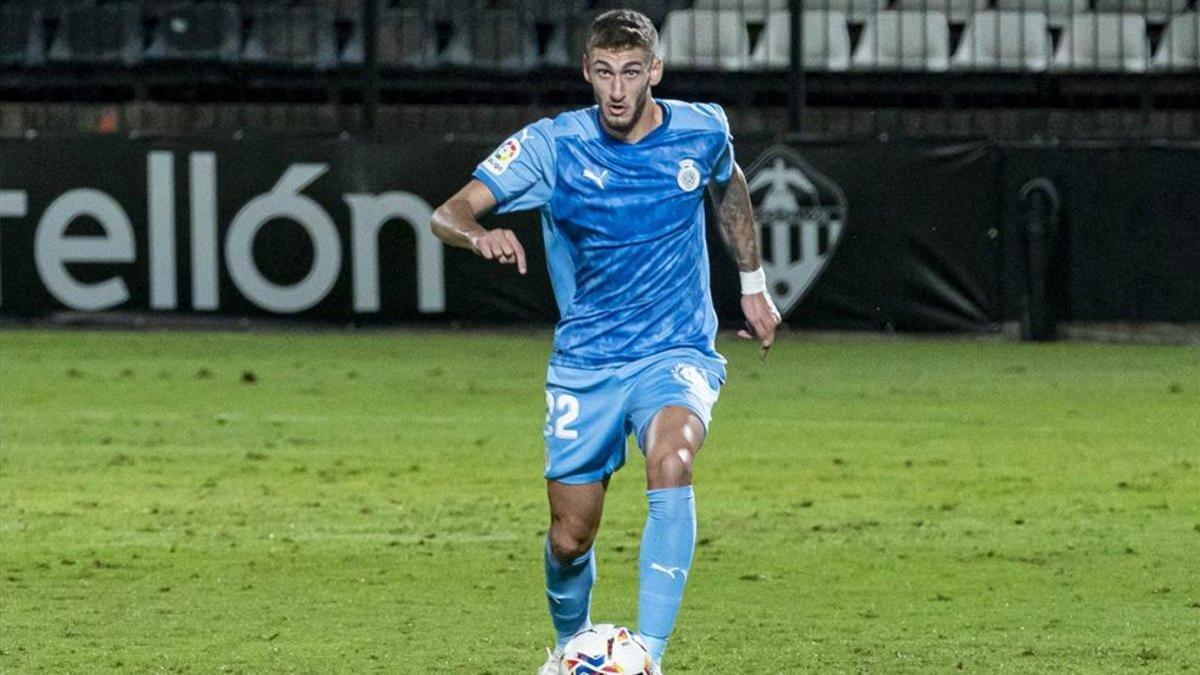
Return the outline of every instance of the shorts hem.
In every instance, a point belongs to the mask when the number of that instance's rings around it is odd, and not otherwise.
[[[651,352],[631,357],[627,356],[604,358],[600,359],[576,356],[565,352],[554,351],[549,360],[549,365],[586,370],[600,370],[616,368],[643,361],[669,357],[674,355],[685,354],[701,357],[719,362],[723,367],[726,363],[725,358],[719,353],[714,350],[699,345],[682,344],[671,346]]]
[[[602,470],[580,474],[576,474],[557,477],[544,476],[545,480],[557,482],[568,485],[582,485],[601,482],[606,478],[612,475],[613,472],[609,472]]]

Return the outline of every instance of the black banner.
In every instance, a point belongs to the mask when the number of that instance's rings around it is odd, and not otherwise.
[[[549,323],[557,318],[535,212],[488,218],[486,225],[514,228],[530,256],[528,276],[440,244],[427,228],[431,210],[458,189],[497,140],[411,138],[391,143],[339,140],[168,141],[89,139],[0,141],[0,314],[12,318],[44,317],[64,310],[268,316],[357,324],[447,320]],[[737,154],[752,186],[769,284],[789,323],[812,328],[988,331],[1019,313],[1023,212],[1019,189],[1031,178],[1048,177],[1062,192],[1064,218],[1054,260],[1060,317],[1093,320],[1200,321],[1200,189],[1200,148],[1014,148],[985,143],[945,144],[834,143],[781,146],[766,138],[739,140]],[[710,225],[714,300],[726,328],[741,322],[736,271]]]
[[[791,324],[809,327],[897,330],[988,330],[1002,319],[999,298],[1001,251],[998,235],[1001,194],[992,187],[999,177],[999,155],[993,147],[980,143],[930,146],[869,143],[858,144],[832,143],[799,146],[810,182],[828,181],[844,191],[846,214],[843,233],[828,253],[829,259],[804,296],[792,307],[776,293],[776,299]],[[755,199],[760,228],[771,228],[770,209],[763,209],[762,199]],[[804,190],[793,190],[793,197],[804,206]],[[755,165],[748,171],[753,185]],[[732,270],[723,277],[736,277]]]
[[[1061,196],[1061,221],[1054,235],[1050,285],[1059,319],[1083,321],[1176,322],[1200,321],[1200,144],[1155,147],[1079,145],[1068,148],[1012,148],[1004,151],[1005,230],[1012,241],[1019,241],[1023,226],[1019,192],[1031,179],[1048,178]],[[1005,305],[1011,317],[1023,279],[1020,247],[1013,245],[1005,256]]]

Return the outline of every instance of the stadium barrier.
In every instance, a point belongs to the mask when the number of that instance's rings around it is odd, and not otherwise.
[[[529,277],[456,249],[445,249],[427,229],[431,211],[466,180],[477,161],[491,152],[495,139],[416,138],[394,143],[342,140],[177,141],[81,138],[68,140],[0,140],[0,316],[14,320],[51,318],[63,312],[291,318],[340,324],[385,325],[409,321],[554,322],[556,315],[536,213],[490,218],[518,232],[530,259]],[[1200,195],[1193,182],[1200,173],[1200,144],[1043,146],[988,143],[785,143],[765,137],[740,139],[737,149],[750,181],[770,288],[790,325],[873,330],[989,331],[1020,316],[1029,281],[1022,185],[1047,176],[1061,192],[1061,225],[1053,243],[1047,294],[1063,321],[1200,321]],[[710,226],[714,300],[725,326],[738,321],[737,275]]]
[[[579,61],[590,20],[606,8],[640,8],[658,25],[668,75],[659,93],[678,98],[719,101],[732,108],[786,107],[788,114],[781,131],[808,131],[808,108],[905,109],[944,111],[1038,110],[1048,113],[1028,136],[1066,136],[1048,114],[1060,110],[1117,111],[1126,136],[1193,138],[1200,98],[1194,79],[1200,71],[1200,11],[1193,0],[388,0],[384,1],[136,0],[55,0],[0,0],[0,100],[34,103],[83,102],[244,103],[319,104],[363,112],[339,121],[357,132],[378,130],[380,106],[425,103],[470,106],[491,104],[572,105],[589,99],[579,80]],[[1155,112],[1184,115],[1186,126],[1149,130]],[[897,134],[881,122],[876,132]]]
[[[225,0],[58,0],[51,2],[8,0],[0,6],[0,63],[26,69],[72,64],[130,67],[146,64],[240,64],[253,69],[332,70],[375,62],[389,69],[467,68],[518,73],[550,68],[577,68],[592,19],[610,8],[637,8],[659,28],[664,61],[675,68],[726,71],[785,70],[793,66],[793,45],[801,68],[814,71],[945,71],[1145,73],[1200,70],[1197,52],[1197,10],[1193,0],[382,0],[295,1]]]

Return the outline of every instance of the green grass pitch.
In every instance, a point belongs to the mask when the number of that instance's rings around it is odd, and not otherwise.
[[[551,639],[543,592],[541,552],[546,521],[541,434],[548,333],[486,334],[443,332],[256,334],[34,332],[0,332],[0,671],[7,673],[185,672],[533,673]],[[722,337],[731,370],[696,469],[700,543],[676,634],[664,664],[667,673],[982,672],[1177,672],[1200,669],[1200,349],[1080,344],[1027,345],[986,340],[894,339],[791,335],[760,364],[754,346]],[[636,620],[636,557],[645,508],[641,456],[635,452],[612,483],[599,548],[593,618],[632,625]]]

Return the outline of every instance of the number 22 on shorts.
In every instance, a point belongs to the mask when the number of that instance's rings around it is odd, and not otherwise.
[[[578,438],[578,430],[569,427],[579,418],[579,402],[577,397],[571,394],[563,393],[556,395],[547,389],[546,394],[547,413],[544,434],[553,436],[563,440],[574,440]]]

